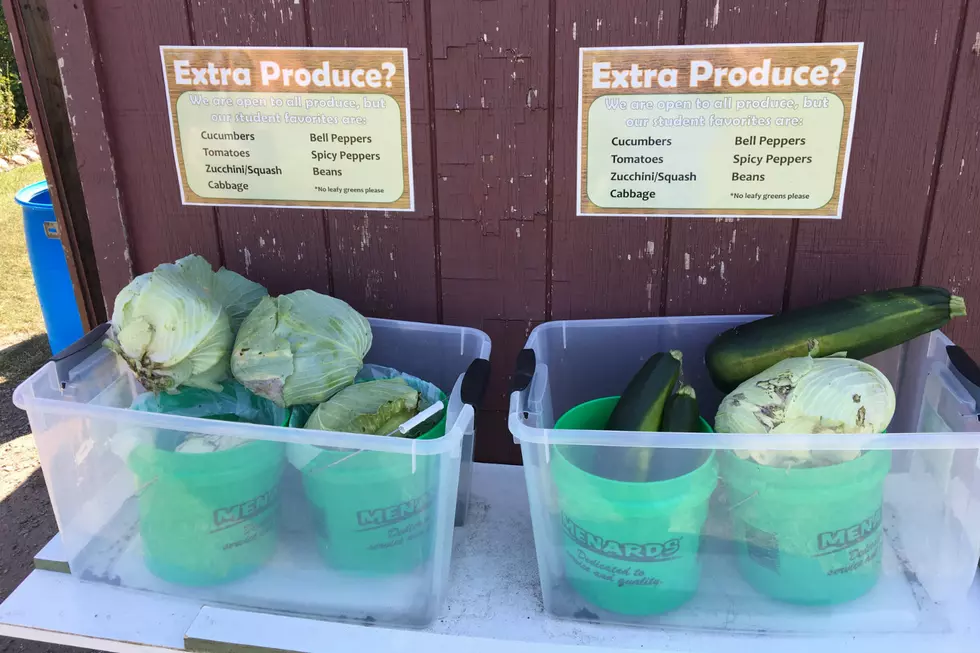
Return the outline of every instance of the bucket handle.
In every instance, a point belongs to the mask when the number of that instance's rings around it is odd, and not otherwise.
[[[137,488],[134,494],[137,497],[141,497],[144,492],[145,492],[160,479],[159,475],[154,476],[154,477]]]

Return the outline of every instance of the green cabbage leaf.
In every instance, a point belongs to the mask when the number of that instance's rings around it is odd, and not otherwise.
[[[237,380],[254,393],[287,407],[303,404],[319,404],[352,383],[371,345],[372,337],[370,326],[366,319],[341,300],[308,290],[302,290],[275,298],[264,297],[242,323],[233,348],[231,370]]]
[[[215,273],[208,262],[200,256],[191,255],[171,264],[164,264],[130,282],[116,297],[106,346],[122,357],[146,389],[152,392],[173,391],[182,386],[220,390],[220,382],[228,377],[230,356],[236,326],[266,292],[263,287],[225,269]]]
[[[812,358],[808,356],[786,359],[742,383],[721,402],[715,418],[715,431],[721,433],[772,434],[842,434],[881,433],[888,427],[896,408],[894,388],[882,372],[865,362],[842,357]],[[858,450],[840,451],[813,450],[809,451],[736,451],[739,456],[752,459],[761,464],[780,466],[819,466],[854,459],[862,453]]]
[[[380,435],[388,435],[419,412],[421,394],[400,377],[360,383],[347,387],[316,408],[305,425],[306,429]]]

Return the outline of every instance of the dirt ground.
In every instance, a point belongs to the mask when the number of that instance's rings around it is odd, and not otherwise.
[[[0,503],[0,600],[5,599],[32,569],[33,556],[57,531],[26,415],[12,405],[11,396],[15,387],[50,356],[46,336],[41,334],[4,348],[0,345],[0,497],[4,497]],[[47,651],[67,652],[73,650],[65,647],[0,637],[0,652],[41,653]]]
[[[0,174],[0,601],[4,600],[32,570],[33,556],[57,531],[26,414],[12,405],[12,395],[16,386],[47,361],[50,353],[27,259],[19,209],[13,201],[13,193],[18,189],[43,177],[40,164],[36,163],[14,171]],[[0,652],[42,653],[47,651],[70,652],[76,649],[0,637]]]

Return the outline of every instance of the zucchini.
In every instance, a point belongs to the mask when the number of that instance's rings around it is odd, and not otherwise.
[[[786,312],[733,328],[719,335],[710,344],[705,353],[706,366],[715,385],[725,392],[731,391],[742,382],[786,358],[810,355],[821,357],[843,352],[850,358],[861,359],[898,345],[943,326],[952,318],[966,315],[964,300],[939,287],[907,287],[852,296]]]
[[[694,389],[690,385],[682,384],[674,395],[667,400],[661,427],[661,432],[701,433],[701,423],[699,409]],[[660,448],[657,452],[647,476],[648,481],[659,481],[678,477],[689,473],[703,464],[712,451],[702,449]]]
[[[658,432],[661,425],[664,407],[673,390],[681,371],[681,351],[672,351],[668,353],[659,353],[652,355],[631,380],[618,401],[606,425],[606,430]],[[654,451],[651,447],[604,447],[594,461],[596,473],[607,478],[623,481],[642,482],[647,480]]]
[[[701,432],[700,416],[695,391],[690,385],[682,384],[674,395],[667,400],[664,410],[664,415],[660,431],[668,432],[697,433]]]
[[[662,419],[664,406],[672,392],[680,374],[682,353],[678,351],[668,353],[659,353],[652,355],[631,380],[618,401],[607,423],[606,430],[633,431],[659,431]]]

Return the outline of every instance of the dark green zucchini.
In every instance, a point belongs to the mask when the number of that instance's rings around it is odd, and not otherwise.
[[[607,423],[606,429],[620,431],[658,431],[661,425],[664,407],[673,390],[681,371],[681,351],[672,351],[668,353],[658,353],[653,355],[634,376],[621,396]],[[647,481],[654,452],[654,448],[630,447],[605,447],[595,456],[595,473],[614,480],[640,482]]]
[[[861,359],[898,345],[943,326],[952,318],[966,314],[965,301],[940,287],[909,287],[852,296],[776,315],[736,327],[719,335],[710,343],[705,355],[706,366],[715,385],[728,393],[742,382],[786,358],[810,355],[821,357],[843,352],[850,358]]]
[[[682,384],[674,395],[669,398],[666,403],[660,431],[667,432],[696,433],[701,431],[699,408],[694,389],[690,385]]]
[[[672,393],[680,374],[682,354],[678,350],[668,353],[658,353],[653,355],[633,377],[617,403],[607,423],[607,430],[634,431],[659,431],[662,419],[664,405]]]
[[[691,472],[701,466],[710,454],[710,449],[659,448],[657,449],[648,473],[647,481],[660,481],[678,477]],[[698,404],[694,389],[683,383],[674,395],[669,398],[665,406],[663,419],[660,431],[665,432],[700,433],[702,428]]]

